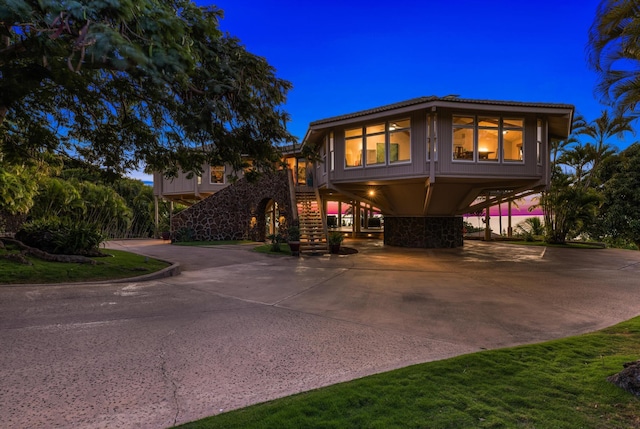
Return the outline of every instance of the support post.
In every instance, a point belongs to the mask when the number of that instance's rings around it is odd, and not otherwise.
[[[487,206],[485,210],[485,229],[484,240],[487,241],[491,241],[492,237],[491,238],[490,217],[490,206]],[[486,196],[486,201],[488,202],[490,197],[489,193],[487,193]]]

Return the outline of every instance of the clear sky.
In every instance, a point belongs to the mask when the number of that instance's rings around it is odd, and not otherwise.
[[[571,104],[589,121],[598,117],[603,108],[594,95],[596,76],[586,65],[586,47],[589,31],[599,0],[465,0],[456,1],[434,0],[359,1],[339,0],[312,1],[306,0],[195,0],[199,5],[215,5],[225,12],[219,27],[239,39],[248,51],[265,58],[277,71],[277,75],[293,83],[285,108],[291,116],[289,130],[301,140],[312,121],[423,96],[457,94],[464,98],[564,103]],[[619,148],[627,147],[633,140],[617,144]]]
[[[594,97],[595,74],[586,66],[586,43],[598,0],[479,1],[407,0],[386,1],[222,0],[214,2],[199,0],[199,4],[214,4],[225,12],[220,29],[240,39],[249,51],[266,58],[277,70],[278,76],[294,83],[285,108],[291,115],[290,131],[301,139],[311,121],[379,106],[421,96],[457,94],[464,98],[570,103],[589,120],[595,119],[603,108]]]

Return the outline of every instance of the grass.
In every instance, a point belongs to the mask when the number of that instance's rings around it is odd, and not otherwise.
[[[601,249],[605,247],[601,244],[603,243],[575,242],[567,242],[566,244],[562,244],[548,243],[541,240],[532,241],[520,240],[506,240],[503,242],[508,244],[525,245],[531,246],[554,247],[566,248],[585,249]]]
[[[622,370],[622,363],[640,359],[640,316],[611,328],[593,333],[545,343],[471,354],[440,361],[417,365],[344,383],[241,409],[180,426],[184,429],[227,428],[529,428],[640,428],[640,399],[607,382],[605,378]]]
[[[282,243],[280,246],[280,251],[274,251],[271,249],[272,245],[270,244],[264,244],[256,247],[252,250],[259,253],[287,256],[291,256],[291,251],[288,244]]]
[[[154,272],[167,267],[168,263],[143,256],[122,251],[106,249],[101,252],[111,256],[107,257],[92,258],[98,261],[96,265],[69,263],[47,262],[32,257],[26,258],[34,265],[26,265],[0,258],[0,284],[30,284],[80,282],[117,279],[137,276]],[[7,250],[0,249],[0,255],[6,254]]]
[[[253,241],[243,240],[221,240],[217,241],[194,241],[176,242],[172,243],[173,245],[188,246],[201,246],[224,245],[247,244],[255,243]]]
[[[220,245],[227,244],[225,245],[246,244],[252,244],[257,242],[252,241],[240,240],[225,240],[221,241],[199,241],[177,242],[171,243],[175,245],[190,246],[201,246]],[[271,248],[271,244],[264,244],[254,247],[252,250],[259,253],[270,254],[275,255],[290,256],[291,252],[289,246],[285,243],[280,243],[280,251],[273,251]]]

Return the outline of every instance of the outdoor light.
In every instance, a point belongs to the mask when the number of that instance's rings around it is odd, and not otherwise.
[[[375,195],[375,191],[373,190],[369,190],[368,193],[369,196],[373,196]]]

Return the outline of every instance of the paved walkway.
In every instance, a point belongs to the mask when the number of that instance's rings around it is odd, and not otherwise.
[[[255,254],[248,246],[182,247],[149,240],[112,242],[108,246],[180,262],[183,272],[179,276],[139,283],[38,286],[0,286],[0,414],[3,428],[162,428],[258,402],[412,364],[488,349],[541,341],[592,331],[640,314],[640,252],[613,250],[576,250],[467,242],[462,250],[424,250],[383,247],[379,241],[345,242],[361,251],[357,255],[295,258]]]

